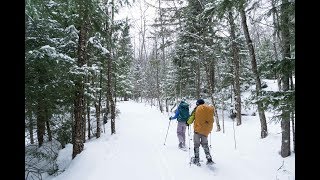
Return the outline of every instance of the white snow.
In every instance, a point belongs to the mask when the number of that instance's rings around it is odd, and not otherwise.
[[[295,156],[294,151],[288,158],[282,158],[279,153],[281,146],[281,131],[280,124],[270,123],[268,125],[269,136],[263,139],[260,138],[260,122],[258,116],[242,116],[242,126],[236,126],[226,113],[224,114],[225,122],[224,121],[225,133],[216,131],[215,127],[208,139],[211,147],[211,154],[215,163],[213,171],[206,167],[205,162],[204,150],[200,146],[200,159],[204,160],[202,167],[199,167],[189,164],[190,157],[193,156],[193,142],[188,139],[188,128],[186,134],[186,139],[187,151],[182,151],[178,149],[178,140],[176,134],[176,130],[177,124],[175,120],[169,123],[168,117],[174,114],[162,113],[154,106],[152,107],[144,103],[138,103],[131,101],[121,102],[116,102],[120,112],[119,116],[116,120],[116,134],[111,135],[110,130],[110,121],[105,125],[106,132],[98,139],[94,138],[88,141],[84,145],[84,150],[71,161],[72,147],[70,144],[60,151],[57,162],[60,170],[65,168],[65,171],[56,177],[51,176],[47,176],[45,180],[99,180],[104,179],[127,180],[210,180],[282,180],[295,179]],[[220,110],[218,110],[221,127],[222,129],[222,115]],[[164,143],[168,126],[169,128],[166,143]],[[266,114],[268,120],[272,114],[272,111]],[[193,134],[191,130],[194,126],[190,126],[191,138]]]

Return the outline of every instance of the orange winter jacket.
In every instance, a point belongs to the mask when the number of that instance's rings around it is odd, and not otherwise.
[[[194,131],[205,136],[208,136],[210,132],[211,132],[213,128],[214,118],[214,107],[206,104],[202,104],[202,105],[197,106],[194,112],[193,111],[187,123],[190,124],[194,121]]]

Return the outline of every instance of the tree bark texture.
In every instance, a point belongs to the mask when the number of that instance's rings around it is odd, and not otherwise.
[[[235,87],[234,86],[235,101],[235,105],[236,115],[237,125],[241,125],[241,98],[240,93],[241,95],[240,84],[240,66],[239,49],[236,42],[236,36],[235,32],[236,30],[236,26],[234,22],[233,13],[232,15],[231,9],[228,14],[230,27],[230,31],[232,43],[233,64],[234,68],[234,75],[235,75],[234,79],[234,83]]]
[[[50,127],[49,119],[47,119],[46,122],[46,127],[48,135],[48,141],[52,141],[52,135]]]
[[[197,62],[196,71],[196,95],[197,99],[201,98],[200,93],[201,77],[200,73],[201,71],[200,72],[201,62],[200,64],[201,54],[200,50],[198,47],[198,51],[199,53]]]
[[[100,72],[100,76],[99,85],[100,88],[99,95],[98,103],[95,103],[96,115],[97,128],[96,133],[96,138],[99,138],[101,134],[101,123],[100,118],[101,108],[102,92],[101,87],[102,89],[102,72]],[[108,114],[108,106],[107,104],[106,111],[105,113]]]
[[[38,146],[41,147],[44,141],[45,128],[45,124],[46,120],[45,117],[44,102],[43,98],[40,96],[39,98],[38,96],[37,113],[37,134]]]
[[[289,4],[288,0],[282,0],[281,10],[281,14],[280,19],[281,17],[281,21],[282,51],[282,56],[283,60],[290,58],[290,37],[289,26],[288,5]],[[286,157],[290,155],[291,154],[290,145],[290,113],[288,110],[284,109],[283,111],[282,109],[282,117],[281,122],[282,136],[281,155],[282,157]],[[282,72],[282,76],[281,78],[283,91],[288,91],[289,89],[289,73],[287,72]]]
[[[76,90],[75,90],[74,111],[74,134],[73,151],[72,158],[73,160],[76,156],[76,155],[82,152],[84,147],[83,135],[84,127],[84,77],[82,76],[76,80],[75,84]],[[87,33],[87,29],[85,21],[81,26],[80,28],[78,46],[78,56],[77,65],[78,67],[82,67],[86,62],[85,57],[86,49]]]
[[[215,68],[214,59],[211,58],[205,68],[206,68],[207,79],[208,83],[209,91],[211,99],[212,104],[215,108],[215,101],[213,96],[214,92],[215,80],[215,73],[214,66]],[[220,131],[221,129],[219,121],[218,113],[216,107],[215,110],[214,115],[216,115],[215,121],[217,126],[217,131]]]
[[[112,0],[111,11],[111,23],[109,29],[109,36],[108,34],[109,40],[109,49],[110,53],[107,56],[108,63],[107,64],[107,90],[107,96],[110,103],[111,121],[111,134],[115,134],[116,133],[115,124],[115,104],[113,98],[112,79],[112,73],[113,69],[112,68],[113,54],[112,43],[113,29],[114,11],[114,0]]]
[[[33,128],[34,122],[33,123],[32,112],[30,111],[28,111],[28,116],[29,122],[28,126],[29,125],[28,127],[30,136],[30,143],[33,144],[34,144]]]
[[[293,152],[295,152],[295,122],[294,113],[291,113],[291,117],[292,127],[293,143]]]
[[[166,112],[169,112],[169,109],[168,98],[165,99]]]
[[[84,105],[83,109],[82,122],[83,120],[82,125],[82,129],[83,127],[82,133],[82,137],[84,143],[86,140],[85,136],[86,130],[86,118],[87,112],[86,114],[87,105],[86,107],[87,103],[87,99],[84,95],[84,100],[83,105]]]
[[[246,41],[248,47],[251,60],[252,71],[253,71],[255,77],[256,85],[256,94],[257,98],[259,98],[261,93],[261,83],[260,76],[258,71],[255,53],[251,38],[249,32],[246,20],[246,17],[245,10],[242,3],[242,5],[240,7],[240,12],[242,25]],[[262,102],[258,102],[257,107],[258,105],[258,111],[260,120],[261,128],[261,138],[263,138],[267,137],[268,134],[265,113],[264,111]]]
[[[87,102],[87,106],[86,104],[87,108],[87,112],[86,115],[87,113],[87,117],[88,131],[88,139],[91,139],[90,132],[90,127],[91,129],[90,124],[90,103],[88,99]]]

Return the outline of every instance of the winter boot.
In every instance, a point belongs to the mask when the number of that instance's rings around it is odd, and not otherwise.
[[[206,164],[209,165],[215,164],[214,163],[210,157],[209,160],[208,158]]]
[[[209,163],[213,162],[211,157],[210,152],[208,145],[209,144],[204,144],[203,147],[204,152],[208,161],[207,160],[207,164],[209,161]]]
[[[199,157],[192,157],[192,163],[198,166],[202,166],[201,165],[199,161]]]
[[[185,148],[186,148],[185,143],[186,142],[182,142],[182,147]]]
[[[195,156],[193,160],[193,163],[197,165],[197,166],[201,166],[200,162],[199,161],[199,146],[198,148],[194,147],[194,154]]]

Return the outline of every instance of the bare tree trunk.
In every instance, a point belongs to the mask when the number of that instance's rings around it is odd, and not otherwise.
[[[33,128],[33,126],[34,124],[32,116],[32,111],[30,111],[29,113],[28,111],[29,126],[28,126],[30,137],[30,143],[33,144],[34,144]]]
[[[90,115],[91,117],[90,108],[90,100],[91,99],[87,98],[86,103],[86,108],[87,122],[88,139],[91,139],[91,130]],[[94,87],[93,77],[92,79],[91,77],[91,83],[90,82],[90,77],[87,73],[86,80],[87,84],[91,84],[92,88],[93,87]],[[90,61],[88,60],[88,66],[91,66],[91,64],[89,64]],[[87,92],[89,93],[89,88],[87,88]]]
[[[222,128],[223,126],[222,130],[223,128],[223,133],[225,133],[224,122],[224,101],[222,101],[222,111],[221,109],[222,117]]]
[[[91,139],[90,132],[91,129],[90,124],[90,104],[88,99],[87,101],[87,117],[88,131],[88,139]]]
[[[282,46],[282,50],[283,60],[284,60],[291,57],[290,54],[290,36],[289,27],[288,6],[288,0],[282,0],[281,11],[281,26]],[[283,110],[282,113],[281,125],[282,133],[281,157],[286,157],[290,155],[291,154],[290,149],[290,112],[287,110]],[[283,86],[283,91],[288,91],[289,89],[289,73],[285,72],[283,72],[282,78],[281,78]]]
[[[295,152],[295,122],[294,113],[291,113],[291,117],[292,127],[293,141],[293,152]]]
[[[111,113],[110,110],[110,103],[107,95],[106,104],[106,116],[107,116]]]
[[[37,132],[38,146],[41,147],[44,141],[45,127],[45,122],[46,122],[45,118],[44,105],[43,100],[40,96],[38,99],[37,110]]]
[[[280,30],[278,20],[278,14],[276,8],[276,1],[274,0],[271,1],[272,7],[272,12],[273,20],[274,30],[273,37],[274,41],[273,43],[275,55],[276,62],[277,61],[279,60],[278,55],[277,46],[278,38],[280,38],[279,31]],[[278,85],[278,89],[280,90],[282,89],[281,84],[281,74],[277,72],[276,71],[276,76]],[[280,42],[281,44],[281,41]]]
[[[74,159],[76,155],[82,152],[83,150],[83,142],[82,133],[83,129],[82,126],[83,118],[82,120],[83,112],[83,88],[82,83],[78,80],[75,84],[77,88],[75,97],[74,106],[74,135],[73,150],[72,159]]]
[[[74,134],[73,151],[72,158],[73,160],[76,156],[76,155],[82,152],[84,147],[83,134],[84,126],[83,122],[84,116],[84,81],[83,83],[84,78],[82,76],[76,80],[75,85],[76,89],[75,93],[74,108],[74,117],[75,121],[74,126]],[[78,56],[77,65],[78,67],[82,67],[86,62],[85,61],[86,45],[87,37],[87,25],[86,23],[87,15],[85,15],[85,20],[83,24],[81,25],[79,34],[78,49]]]
[[[158,55],[157,47],[157,37],[155,37],[155,51],[154,49],[155,54],[155,58],[156,74],[156,81],[157,95],[156,95],[158,102],[159,109],[162,114],[163,110],[161,99],[160,82],[159,72],[160,70],[160,64],[161,64],[159,60],[158,59],[157,53]],[[160,2],[159,3],[160,5]]]
[[[46,121],[46,127],[48,135],[48,141],[52,141],[52,135],[49,122],[50,118],[48,117],[50,116],[48,112],[48,111],[47,107],[45,111]]]
[[[213,96],[214,92],[215,78],[214,79],[215,75],[214,67],[215,67],[214,63],[214,59],[210,59],[209,63],[205,66],[207,74],[206,72],[207,77],[208,87],[211,99],[212,105],[215,107],[215,101]],[[215,120],[217,127],[217,131],[219,131],[221,130],[220,126],[218,113],[216,107],[215,110],[214,114],[216,115],[216,119]]]
[[[99,86],[100,89],[99,93],[98,104],[96,103],[95,102],[96,116],[97,127],[96,132],[96,138],[99,138],[101,134],[100,115],[101,111],[99,110],[101,110],[101,106],[102,92],[101,87],[102,89],[102,71],[100,71]],[[108,113],[108,105],[106,105],[106,112],[104,113]],[[106,104],[108,104],[107,102]]]
[[[198,57],[196,68],[196,96],[198,100],[201,96],[200,95],[200,87],[201,83],[200,79],[201,81],[200,74],[200,65],[201,67],[200,61],[201,57],[201,53],[199,49],[198,47],[198,54],[199,52]]]
[[[293,90],[294,90],[295,87],[294,86],[292,74],[291,72],[289,77],[290,81],[290,89]]]
[[[115,73],[114,74],[113,78],[114,77],[113,79],[115,80],[113,80],[114,84],[113,82],[114,86],[113,94],[114,100],[114,105],[116,108],[117,98],[117,94],[116,93],[117,91],[116,87],[117,89],[116,83],[117,85],[116,81],[117,81]],[[116,66],[113,66],[112,72],[116,72],[117,71]]]
[[[100,121],[101,123],[100,116],[100,101],[99,99],[98,103],[95,103],[96,115],[95,113],[97,125],[96,136],[96,138],[99,138],[101,135],[101,127],[100,123],[101,125]]]
[[[86,140],[85,136],[86,128],[86,112],[87,106],[86,108],[87,102],[87,97],[84,96],[84,101],[83,99],[84,103],[83,101],[84,108],[83,106],[83,111],[82,122],[83,120],[82,125],[83,130],[82,133],[82,138],[84,143]]]
[[[230,32],[232,41],[232,45],[233,61],[235,78],[234,81],[235,86],[234,90],[235,98],[235,105],[237,124],[235,125],[241,125],[241,99],[240,92],[241,94],[240,85],[240,67],[239,54],[239,50],[235,41],[236,41],[236,36],[235,32],[236,28],[231,10],[229,12],[229,16]]]
[[[112,69],[113,51],[112,46],[111,46],[110,47],[110,56],[108,66],[108,95],[107,95],[110,102],[111,120],[111,134],[115,134],[116,133],[115,126],[115,104],[112,96],[113,94],[112,86]],[[110,46],[112,43],[113,28],[114,12],[114,0],[112,0],[112,8],[111,25],[109,37],[110,39]]]
[[[72,133],[71,141],[73,145],[75,141],[75,133],[74,126],[75,128],[74,114],[74,108],[73,106],[70,113],[71,119],[71,123],[72,127],[71,125]]]
[[[242,3],[240,6],[240,12],[242,23],[243,30],[245,35],[246,42],[248,47],[250,56],[251,58],[251,62],[252,70],[255,76],[256,84],[256,92],[257,98],[259,98],[261,93],[261,85],[260,76],[258,72],[256,58],[254,48],[250,36],[246,20],[246,18],[245,10]],[[263,111],[263,106],[262,102],[258,102],[257,104],[261,127],[261,138],[263,138],[267,137],[268,134],[267,127],[266,119],[264,109]]]
[[[165,107],[166,105],[166,112],[169,112],[169,109],[168,98],[165,99],[165,105],[166,103]]]

